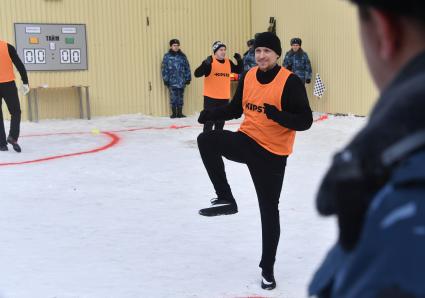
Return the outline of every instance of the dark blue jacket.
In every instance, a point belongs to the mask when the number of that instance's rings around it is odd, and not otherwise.
[[[359,239],[352,250],[345,252],[339,242],[331,249],[315,275],[309,287],[309,294],[322,298],[369,298],[406,297],[425,298],[425,145],[420,149],[405,156],[391,168],[390,174],[385,183],[372,198],[367,208]],[[371,114],[368,123],[355,137],[346,148],[364,159],[366,165],[371,165],[382,157],[387,150],[413,134],[425,132],[425,51],[407,64],[382,94]],[[358,202],[364,199],[358,196]],[[347,189],[347,194],[354,190]]]
[[[385,291],[398,291],[408,293],[414,297],[425,297],[425,149],[410,158],[397,169],[390,180],[373,199],[366,216],[365,225],[356,248],[350,253],[346,253],[337,243],[331,250],[315,276],[309,288],[309,295],[318,294],[327,286],[332,284],[331,293],[318,295],[318,297],[347,298],[385,298]]]
[[[176,52],[171,50],[165,54],[163,58],[161,70],[162,70],[162,77],[165,85],[169,87],[177,88],[181,89],[185,87],[186,84],[190,83],[191,79],[191,73],[189,63],[187,59],[185,54],[180,51]]]

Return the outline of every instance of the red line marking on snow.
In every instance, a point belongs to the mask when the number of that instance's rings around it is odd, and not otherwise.
[[[203,125],[202,124],[192,125],[179,125],[173,124],[169,126],[159,127],[152,127],[154,126],[146,127],[139,127],[116,130],[109,131],[114,133],[127,132],[137,131],[144,130],[161,130],[176,129],[195,128],[199,127],[203,127]],[[312,120],[315,122],[322,121],[328,119],[328,115],[324,114],[325,115],[321,115],[318,119]],[[226,122],[225,125],[239,125],[242,123],[240,122],[232,122],[230,123]],[[257,297],[260,298],[262,297]]]
[[[127,132],[145,130],[160,130],[177,129],[192,128],[199,127],[203,127],[203,125],[202,124],[194,125],[181,125],[171,124],[173,125],[162,127],[146,127],[132,128],[117,130],[110,131],[113,132],[117,133],[122,132]],[[239,125],[242,123],[226,123],[226,125]]]
[[[192,125],[179,125],[173,124],[169,126],[159,127],[140,127],[117,130],[110,131],[116,133],[123,132],[127,132],[145,130],[160,130],[177,129],[194,128],[199,127],[203,127],[203,125],[202,124]],[[328,114],[323,114],[325,115],[322,115],[318,118],[312,121],[315,122],[321,121],[329,119],[328,118]],[[226,122],[225,125],[239,125],[242,123],[240,122],[232,122],[230,123]],[[263,297],[259,297],[257,298],[261,298]]]
[[[86,151],[79,152],[66,154],[47,157],[34,160],[16,162],[0,163],[0,166],[18,165],[34,163],[47,161],[57,159],[69,157],[95,153],[106,150],[116,145],[120,141],[120,137],[117,135],[111,132],[100,132],[105,135],[110,139],[109,143],[103,146],[93,149]],[[26,137],[37,136],[61,135],[66,134],[88,134],[86,133],[51,133],[53,134],[33,135],[28,136]]]
[[[120,141],[120,137],[114,133],[124,132],[128,132],[144,130],[156,130],[179,129],[191,128],[200,127],[204,126],[200,124],[196,125],[179,125],[174,124],[164,127],[146,127],[132,128],[117,130],[106,132],[100,132],[108,137],[112,140],[109,143],[101,147],[86,151],[54,156],[47,157],[34,160],[16,162],[0,163],[0,166],[18,165],[35,163],[40,162],[69,157],[95,153],[106,150],[116,145]],[[38,137],[60,135],[68,135],[85,134],[89,134],[89,132],[62,132],[60,133],[50,133],[36,134],[21,136],[24,137]],[[328,115],[324,114],[317,119],[313,120],[315,122],[322,121],[328,119]],[[231,123],[226,123],[226,125],[240,125],[240,122],[233,122]],[[250,297],[240,297],[243,298],[266,298],[259,296],[252,296]]]
[[[328,115],[324,114],[325,115],[322,115],[318,118],[312,121],[316,122],[326,120],[328,119]]]

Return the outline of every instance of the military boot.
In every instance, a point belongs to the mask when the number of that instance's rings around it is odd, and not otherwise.
[[[182,113],[182,107],[178,107],[177,110],[177,118],[182,118],[187,117],[183,114]]]

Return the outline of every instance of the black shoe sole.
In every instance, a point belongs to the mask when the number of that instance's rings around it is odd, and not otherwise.
[[[265,284],[262,280],[261,284],[261,288],[265,290],[274,290],[272,289],[276,288],[276,282],[274,281],[270,284]]]
[[[261,284],[261,288],[265,290],[272,290],[276,288],[276,284],[267,285],[262,282]]]
[[[229,209],[228,206],[224,206],[214,207],[215,206],[207,208],[206,208],[199,210],[199,214],[203,216],[211,217],[216,216],[225,215],[229,215],[234,214],[238,212],[237,208]]]
[[[20,153],[22,151],[20,146],[16,143],[15,143],[8,141],[9,144],[12,145],[13,149],[17,152]]]
[[[12,146],[14,150],[15,151],[19,153],[22,151],[20,146],[16,144],[12,144]]]
[[[275,287],[276,289],[276,282],[274,278],[273,274],[265,274],[263,269],[262,274],[261,288],[265,290],[273,290]],[[267,281],[267,285],[265,282],[263,281]],[[267,276],[268,276],[268,278],[264,277]],[[269,281],[270,279],[270,283]]]

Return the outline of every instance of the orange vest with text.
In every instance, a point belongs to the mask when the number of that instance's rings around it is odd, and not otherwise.
[[[208,76],[204,78],[204,95],[216,99],[221,99],[230,100],[230,81],[231,65],[229,59],[226,58],[224,63],[218,62],[216,58],[213,57],[213,60],[211,66],[211,72]]]
[[[272,82],[265,84],[260,84],[256,78],[256,74],[258,67],[254,67],[247,72],[244,80],[243,97],[242,101],[243,111],[245,118],[239,130],[247,135],[268,151],[278,155],[288,155],[292,153],[295,136],[295,131],[284,127],[272,120],[267,118],[264,108],[264,103],[270,104],[276,106],[279,111],[283,110],[281,101],[282,95],[287,79],[291,72],[282,67]]]
[[[10,82],[15,80],[15,77],[13,69],[13,64],[8,51],[8,43],[0,40],[0,83]]]

